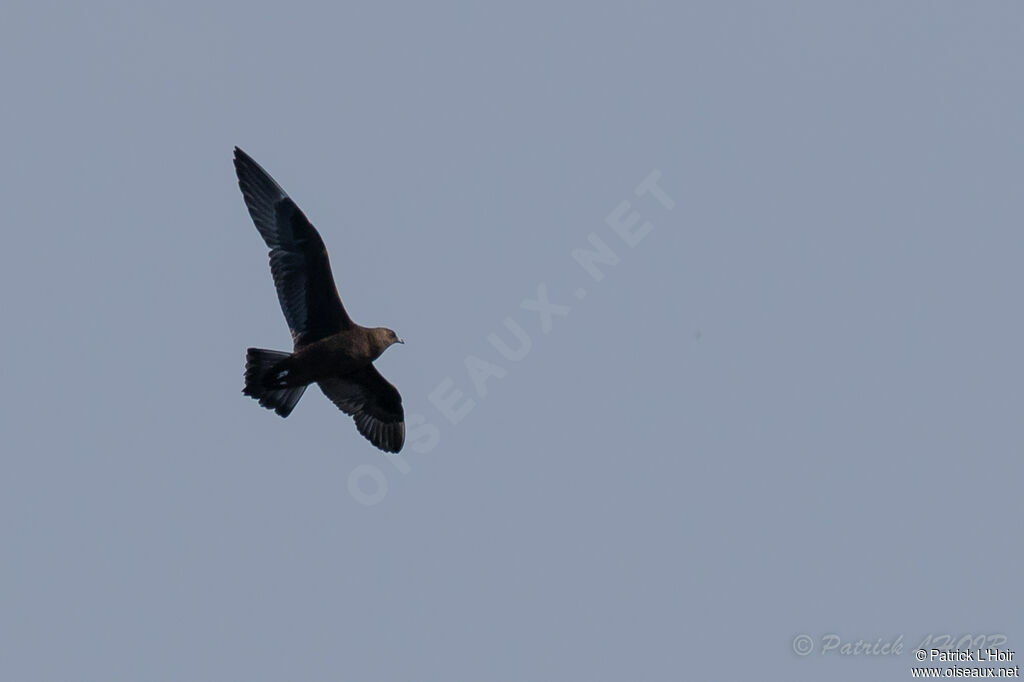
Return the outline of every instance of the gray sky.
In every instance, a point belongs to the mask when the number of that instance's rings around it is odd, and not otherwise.
[[[636,3],[488,8],[451,4],[356,5],[8,3],[0,21],[3,340],[0,483],[0,679],[21,681],[470,680],[895,679],[908,676],[916,646],[929,635],[1005,635],[1005,648],[1024,647],[1021,613],[1022,275],[1024,9],[1012,3]],[[290,339],[274,293],[264,246],[245,211],[229,159],[237,143],[275,175],[324,235],[345,306],[359,323],[394,327],[409,343],[387,351],[377,366],[402,392],[411,429],[402,458],[384,457],[314,388],[285,421],[240,394],[245,347],[289,348]],[[845,642],[903,639],[901,655],[822,654],[830,632]],[[612,251],[598,281],[571,255],[597,238]],[[533,310],[541,287],[558,314]],[[608,222],[630,221],[631,247]],[[811,636],[811,655],[793,653],[800,634]],[[662,194],[636,190],[654,172]]]

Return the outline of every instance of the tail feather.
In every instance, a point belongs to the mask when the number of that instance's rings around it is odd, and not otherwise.
[[[273,410],[282,417],[287,417],[292,411],[306,389],[306,385],[284,388],[275,388],[270,386],[271,371],[282,361],[290,357],[291,353],[253,348],[248,348],[246,358],[245,385],[242,393],[258,400],[261,406]]]

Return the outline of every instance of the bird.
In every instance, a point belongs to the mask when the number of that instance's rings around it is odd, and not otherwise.
[[[315,382],[330,401],[353,418],[358,432],[381,451],[398,454],[405,443],[404,412],[400,393],[372,364],[390,345],[406,343],[391,328],[358,326],[346,313],[334,280],[326,247],[319,233],[281,186],[243,150],[235,146],[233,164],[248,213],[269,250],[270,267],[278,298],[293,340],[292,353],[258,348],[247,348],[243,392],[282,417],[288,417],[309,385]]]

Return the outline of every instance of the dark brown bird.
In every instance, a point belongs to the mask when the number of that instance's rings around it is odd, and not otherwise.
[[[251,348],[247,350],[244,394],[259,400],[259,404],[287,418],[309,384],[316,382],[327,397],[354,419],[359,432],[382,451],[398,453],[403,447],[405,434],[404,415],[400,393],[371,364],[391,345],[404,342],[390,328],[365,328],[351,321],[343,306],[331,272],[327,251],[321,237],[296,204],[261,166],[237,146],[234,151],[234,164],[242,193],[253,222],[270,250],[270,266],[278,297],[294,341],[294,353]]]

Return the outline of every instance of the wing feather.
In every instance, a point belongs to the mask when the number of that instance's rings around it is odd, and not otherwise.
[[[405,435],[404,414],[401,397],[397,389],[380,374],[372,364],[363,369],[340,378],[323,379],[318,382],[322,391],[340,410],[354,417],[358,432],[382,451],[397,453],[403,448]]]
[[[291,332],[296,348],[351,327],[353,323],[345,311],[334,281],[326,248],[319,234],[295,203],[262,167],[243,151],[235,147],[234,164],[241,191],[252,220],[270,251],[269,257],[271,270],[281,307]]]

